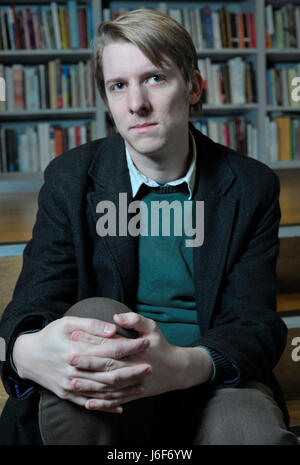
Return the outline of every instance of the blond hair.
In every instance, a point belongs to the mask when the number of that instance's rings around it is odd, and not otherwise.
[[[154,65],[161,66],[166,62],[166,58],[175,63],[181,72],[187,87],[187,99],[192,89],[192,81],[193,71],[198,69],[198,62],[197,53],[191,37],[182,25],[167,15],[155,10],[139,9],[125,14],[112,21],[102,22],[98,28],[98,36],[95,51],[95,76],[98,89],[103,101],[107,104],[103,71],[102,55],[104,47],[110,43],[122,40],[127,41],[137,46]],[[201,110],[201,103],[200,101],[189,108],[195,112]]]

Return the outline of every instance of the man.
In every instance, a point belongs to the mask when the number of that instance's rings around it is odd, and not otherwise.
[[[278,179],[267,167],[215,143],[194,129],[188,122],[191,107],[199,108],[202,82],[197,66],[197,55],[189,35],[180,25],[164,14],[140,9],[125,15],[115,21],[100,25],[96,56],[96,76],[98,88],[118,129],[118,135],[88,144],[64,154],[50,164],[45,173],[45,183],[40,192],[38,215],[32,238],[24,253],[24,265],[12,300],[3,316],[1,332],[8,344],[7,360],[3,365],[3,379],[10,396],[2,417],[4,443],[41,443],[37,418],[40,386],[83,409],[100,412],[103,431],[111,431],[100,444],[148,444],[152,441],[181,441],[193,444],[293,444],[297,441],[286,429],[284,421],[285,407],[272,372],[283,351],[286,339],[286,328],[276,314],[276,282],[275,269],[278,252],[278,227],[280,219]],[[151,207],[154,201],[171,200],[182,206],[193,201],[194,216],[197,220],[196,202],[204,202],[204,243],[197,247],[186,247],[187,234],[175,235],[175,225],[169,236],[124,234],[123,224],[119,224],[119,234],[105,234],[98,223],[104,202],[110,202],[121,210],[120,194],[126,194],[128,211],[135,198]],[[115,338],[116,326],[97,319],[63,316],[74,303],[96,296],[108,297],[123,303],[132,311],[113,317],[118,326],[137,331],[137,339]]]

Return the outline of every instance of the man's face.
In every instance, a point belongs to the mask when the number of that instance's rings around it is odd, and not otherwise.
[[[119,132],[124,139],[127,147],[132,155],[161,156],[173,153],[175,158],[176,152],[182,145],[181,141],[188,133],[189,103],[186,97],[186,84],[180,71],[176,65],[170,61],[161,68],[156,66],[134,45],[128,42],[120,41],[105,46],[103,53],[103,69],[108,106],[115,123]]]

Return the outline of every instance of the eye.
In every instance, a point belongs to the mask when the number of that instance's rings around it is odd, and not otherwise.
[[[111,86],[111,90],[114,91],[119,91],[123,89],[124,84],[120,82],[119,82],[117,83],[116,83]]]
[[[162,75],[154,75],[150,77],[149,80],[150,83],[158,83],[165,80],[165,77]]]

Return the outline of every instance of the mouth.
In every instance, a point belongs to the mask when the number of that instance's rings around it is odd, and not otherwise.
[[[129,129],[139,133],[144,133],[150,131],[153,127],[157,126],[157,123],[144,123],[144,124],[133,126]]]

